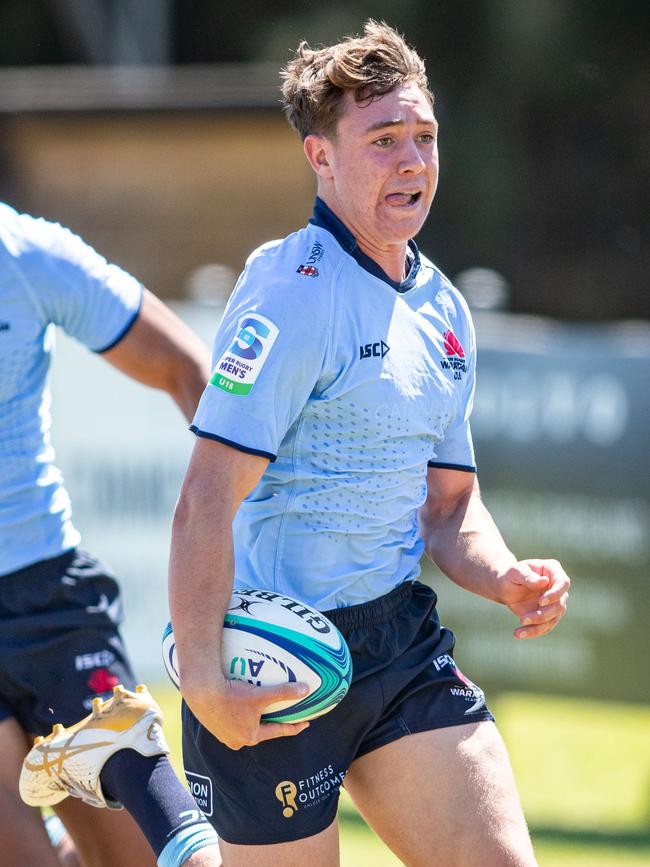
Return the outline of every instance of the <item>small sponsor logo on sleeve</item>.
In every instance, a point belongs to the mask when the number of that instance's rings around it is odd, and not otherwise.
[[[279,333],[279,328],[270,320],[257,312],[248,312],[239,319],[236,336],[231,346],[220,358],[210,379],[210,384],[232,394],[239,395],[246,395],[250,393],[265,363]]]
[[[298,273],[304,276],[314,277],[318,277],[319,273],[316,263],[322,259],[324,252],[324,247],[320,242],[316,242],[312,247],[308,258],[306,262],[298,266],[296,273]]]
[[[303,264],[298,267],[297,273],[302,274],[304,276],[316,277],[320,274],[316,266]]]

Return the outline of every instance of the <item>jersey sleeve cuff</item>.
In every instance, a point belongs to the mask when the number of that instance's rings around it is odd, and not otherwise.
[[[428,466],[432,468],[445,469],[450,469],[465,472],[474,473],[478,472],[476,466],[462,465],[428,460]]]
[[[257,449],[247,446],[241,444],[213,433],[202,430],[195,425],[191,425],[189,430],[197,436],[203,438],[208,439],[222,443],[242,452],[262,457],[267,459],[271,462],[275,462],[277,455],[266,451]]]
[[[98,349],[92,350],[97,354],[101,354],[106,352],[116,346],[126,335],[130,330],[139,316],[143,302],[144,294],[143,287],[140,288],[140,298],[136,309],[132,313],[130,317],[114,339],[109,344]]]

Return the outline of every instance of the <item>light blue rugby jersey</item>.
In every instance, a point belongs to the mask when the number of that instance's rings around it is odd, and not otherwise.
[[[47,380],[54,344],[54,329],[56,325],[98,353],[111,347],[124,335],[139,312],[143,288],[133,277],[104,259],[78,237],[60,225],[19,213],[0,203],[0,576],[61,553],[79,544],[79,535],[71,521],[71,509],[50,440],[50,396]]]
[[[272,460],[259,483],[239,509],[234,525],[236,586],[268,589],[295,597],[322,610],[365,602],[386,593],[400,583],[418,576],[424,547],[418,531],[417,510],[425,500],[427,464],[475,472],[469,421],[474,389],[475,341],[471,318],[464,300],[439,270],[409,244],[413,259],[407,279],[398,285],[358,249],[352,234],[318,198],[311,224],[283,240],[263,245],[251,255],[227,306],[215,340],[213,374],[199,404],[192,427],[195,433]]]

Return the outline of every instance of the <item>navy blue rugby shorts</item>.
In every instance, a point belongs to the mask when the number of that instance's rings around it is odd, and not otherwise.
[[[0,720],[14,716],[25,731],[34,734],[49,734],[54,723],[73,724],[89,713],[93,697],[108,697],[117,682],[134,689],[135,679],[118,628],[121,617],[121,604],[118,584],[107,567],[86,552],[71,550],[57,557],[42,561],[0,577]]]
[[[440,625],[436,609],[436,594],[418,581],[402,584],[387,595],[361,605],[325,612],[346,638],[353,658],[353,682],[346,698],[328,714],[311,721],[310,727],[295,737],[274,739],[237,751],[229,749],[204,729],[183,702],[183,753],[186,776],[195,799],[220,836],[229,843],[255,845],[289,842],[311,836],[327,828],[335,818],[340,787],[353,760],[404,736],[423,731],[493,719],[481,690],[461,673],[453,660],[454,634]]]

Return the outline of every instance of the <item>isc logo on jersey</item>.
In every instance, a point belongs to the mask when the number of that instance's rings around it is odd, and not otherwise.
[[[248,312],[241,316],[238,323],[236,336],[231,346],[220,358],[210,379],[211,384],[227,392],[238,395],[247,395],[251,391],[279,333],[277,326],[266,317],[256,312]]]

